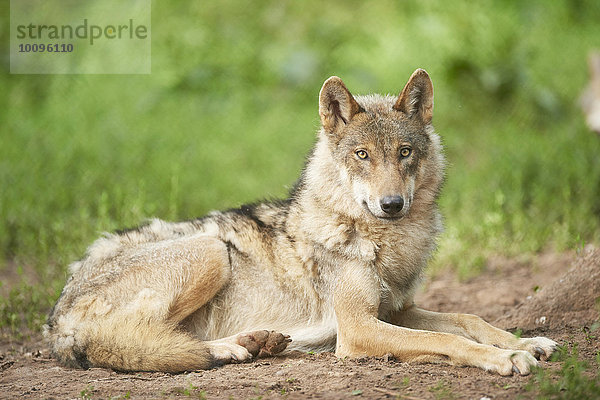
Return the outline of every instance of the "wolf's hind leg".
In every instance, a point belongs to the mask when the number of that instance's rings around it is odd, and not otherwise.
[[[247,349],[254,357],[270,357],[283,351],[291,341],[289,336],[274,331],[260,330],[261,331],[256,331],[237,335],[237,343]]]
[[[171,301],[168,311],[168,321],[178,324],[213,298],[229,280],[231,275],[231,269],[228,251],[225,243],[217,239],[209,237],[200,237],[195,240],[191,240],[179,249],[173,250],[193,253],[201,252],[200,259],[196,263],[191,262],[182,267],[177,276],[169,278],[171,282],[166,282],[168,286],[173,286],[175,294]]]
[[[273,331],[261,330],[259,331],[247,332],[221,339],[205,342],[218,363],[227,363],[233,361],[239,362],[251,360],[254,357],[267,357],[275,355],[283,351],[291,340],[289,336]]]
[[[231,270],[227,246],[221,241],[211,237],[198,235],[150,246],[136,253],[127,272],[107,290],[114,306],[108,315],[88,315],[87,320],[75,337],[76,346],[70,346],[69,353],[61,357],[65,363],[86,366],[98,366],[128,371],[138,370],[176,372],[209,368],[218,363],[211,345],[182,330],[178,323],[208,302],[230,279]],[[135,292],[125,303],[118,303],[119,295]]]

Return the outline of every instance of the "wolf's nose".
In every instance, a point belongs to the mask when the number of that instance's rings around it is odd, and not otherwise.
[[[405,202],[401,196],[386,196],[380,200],[380,206],[382,210],[386,213],[390,215],[394,215],[401,211]]]

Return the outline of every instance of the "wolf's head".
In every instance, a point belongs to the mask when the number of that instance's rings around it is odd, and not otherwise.
[[[337,181],[352,194],[353,202],[344,201],[348,214],[355,215],[366,212],[379,219],[391,221],[402,218],[419,203],[434,204],[443,178],[444,161],[439,137],[434,132],[431,124],[433,113],[433,86],[428,74],[420,68],[414,72],[398,97],[374,95],[353,97],[340,78],[334,76],[325,81],[319,96],[319,112],[322,125],[320,144],[325,143],[338,174]]]

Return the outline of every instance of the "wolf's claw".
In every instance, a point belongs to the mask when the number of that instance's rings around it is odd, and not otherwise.
[[[546,352],[540,347],[535,347],[534,349],[536,358],[541,358],[541,357],[546,355]]]

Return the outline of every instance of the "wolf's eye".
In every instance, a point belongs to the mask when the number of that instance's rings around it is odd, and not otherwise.
[[[401,157],[406,158],[411,155],[412,151],[410,148],[406,147],[405,147],[401,149],[400,152]]]
[[[368,153],[364,150],[358,150],[354,153],[356,154],[358,158],[363,159],[363,160],[368,158]]]

